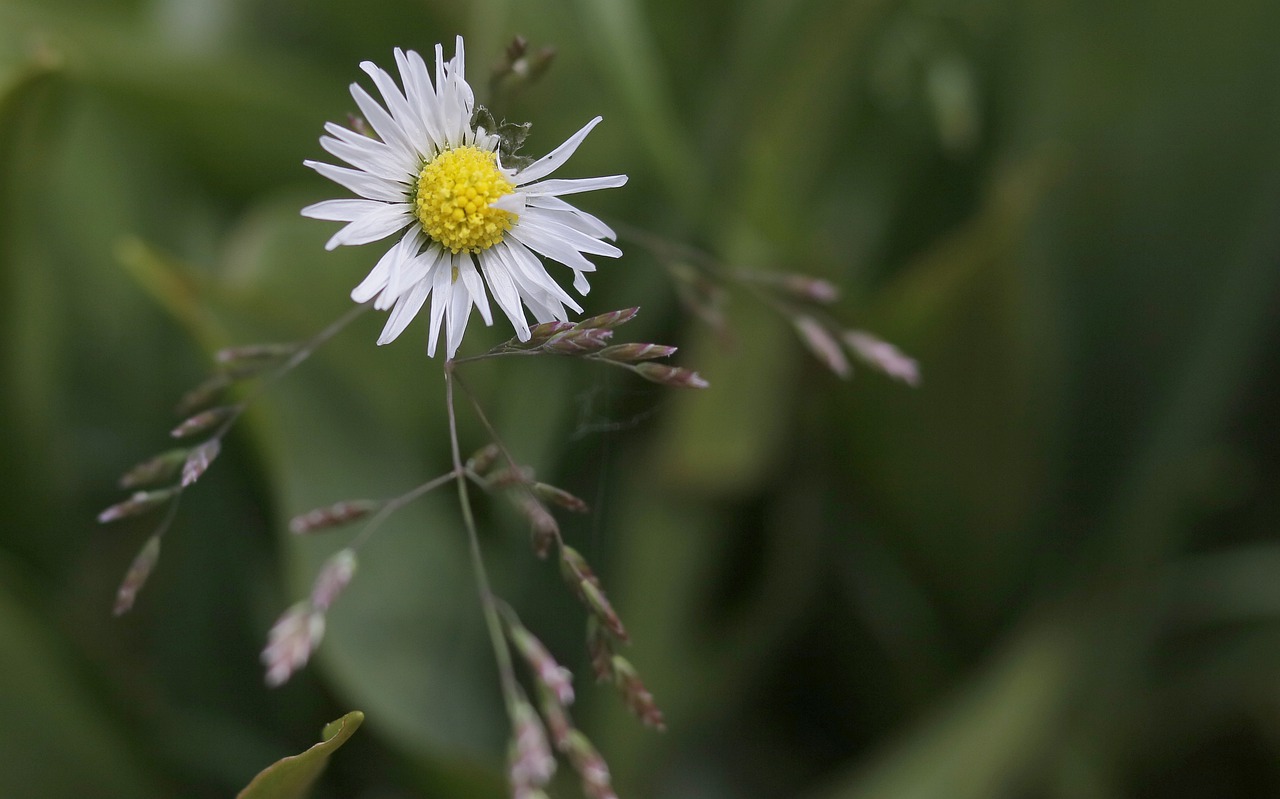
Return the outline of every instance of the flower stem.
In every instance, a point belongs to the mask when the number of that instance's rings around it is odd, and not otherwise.
[[[446,403],[454,474],[456,478],[461,511],[468,536],[470,553],[484,616],[494,651],[504,698],[508,714],[514,723],[520,700],[520,690],[517,684],[503,627],[497,608],[497,601],[491,590],[480,548],[478,534],[469,499],[468,479],[461,459],[453,397],[454,374],[452,361],[446,361],[444,367],[446,394]]]

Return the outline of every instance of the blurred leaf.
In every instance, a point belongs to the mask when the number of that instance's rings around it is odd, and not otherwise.
[[[125,111],[170,134],[167,144],[200,169],[206,182],[233,189],[262,189],[300,174],[297,166],[317,138],[324,108],[340,109],[342,85],[328,87],[300,65],[279,57],[204,53],[182,47],[159,31],[96,10],[68,10],[8,0],[0,5],[0,30],[37,43],[57,56],[69,80],[101,90]]]
[[[118,719],[111,719],[95,697],[93,689],[81,676],[82,665],[69,651],[53,623],[31,605],[30,596],[17,593],[19,572],[9,562],[0,562],[0,672],[4,676],[0,696],[0,795],[36,799],[57,799],[70,796],[121,797],[157,796],[162,792],[142,767],[139,754],[131,750],[129,729]]]
[[[837,786],[814,795],[834,799],[994,799],[1024,795],[1024,783],[1041,763],[1053,753],[1065,715],[1072,707],[1076,672],[1081,656],[1079,635],[1061,621],[1047,620],[1017,636],[943,707]]]
[[[364,719],[364,714],[359,711],[353,711],[326,725],[321,736],[321,741],[300,754],[283,758],[256,775],[249,785],[238,794],[238,799],[303,799],[310,794],[310,789],[327,765],[329,758],[359,727]]]
[[[695,154],[689,145],[688,129],[674,104],[668,84],[672,77],[664,74],[661,57],[641,5],[633,0],[574,0],[580,23],[586,28],[586,39],[593,45],[595,58],[628,107],[636,133],[641,139],[651,159],[651,169],[660,174],[666,183],[668,197],[683,209],[695,210],[705,190],[699,179],[701,172],[696,166]]]
[[[997,179],[976,217],[918,258],[880,297],[869,327],[920,361],[922,387],[912,390],[865,370],[841,399],[848,417],[858,421],[839,430],[848,440],[847,476],[895,529],[897,540],[924,569],[924,576],[970,619],[991,622],[1024,572],[1032,540],[1024,529],[1034,513],[1046,466],[1032,456],[1043,444],[1047,422],[1060,410],[1047,390],[1053,350],[1045,347],[1033,356],[1032,344],[1042,340],[1031,305],[1037,299],[1018,272],[1013,253],[1056,170],[1052,157],[1028,159]]]

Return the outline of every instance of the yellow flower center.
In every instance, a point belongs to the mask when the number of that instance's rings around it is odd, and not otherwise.
[[[515,213],[489,207],[492,202],[513,192],[514,187],[499,170],[495,153],[470,145],[443,151],[423,167],[418,180],[415,201],[415,214],[429,236],[454,253],[486,250],[501,241],[516,219]]]

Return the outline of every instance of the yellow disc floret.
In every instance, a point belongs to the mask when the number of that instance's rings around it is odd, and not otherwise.
[[[454,253],[486,250],[501,241],[516,219],[515,213],[490,207],[490,203],[513,192],[514,186],[498,169],[496,153],[469,145],[442,151],[423,167],[418,180],[415,201],[415,214],[429,236]]]

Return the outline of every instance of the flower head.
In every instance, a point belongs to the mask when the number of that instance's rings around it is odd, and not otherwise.
[[[457,37],[455,56],[446,63],[441,45],[436,46],[434,80],[417,52],[394,50],[403,89],[388,72],[368,61],[361,64],[383,98],[382,105],[356,83],[350,90],[371,131],[371,136],[328,122],[321,146],[350,167],[310,161],[304,164],[359,195],[358,199],[327,200],[302,209],[303,216],[348,223],[331,238],[325,248],[374,242],[401,234],[352,293],[352,299],[391,313],[378,342],[384,345],[399,336],[430,297],[428,354],[434,355],[442,326],[449,358],[456,354],[473,305],[487,324],[493,323],[488,294],[511,321],[521,341],[530,337],[526,307],[537,322],[566,321],[568,309],[583,311],[549,274],[539,256],[558,262],[574,272],[573,287],[584,296],[590,289],[585,275],[596,268],[584,255],[620,256],[621,252],[606,240],[616,238],[610,227],[560,198],[564,195],[624,185],[627,176],[544,180],[565,163],[601,118],[597,117],[547,155],[520,169],[503,165],[499,151],[501,137],[473,123],[474,95],[465,79],[463,39]]]

